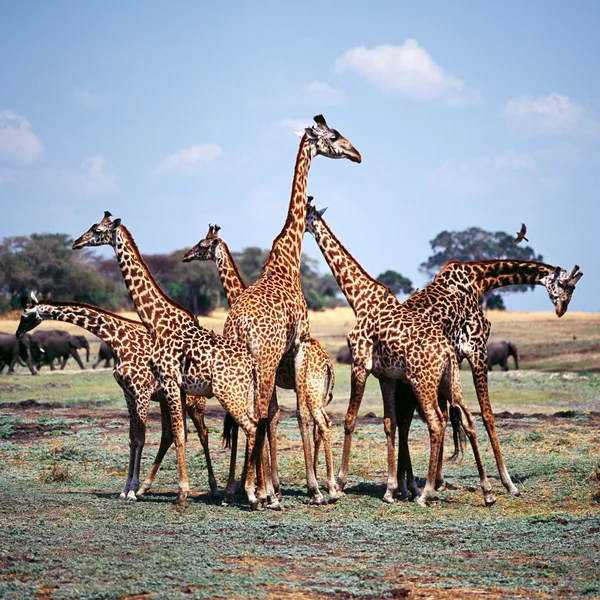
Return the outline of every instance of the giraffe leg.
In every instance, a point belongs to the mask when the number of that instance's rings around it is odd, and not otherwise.
[[[495,425],[495,420],[489,398],[486,360],[484,356],[475,356],[470,359],[474,382],[484,424],[487,431],[494,454],[501,481],[508,492],[515,496],[522,495],[512,481],[504,461]]]
[[[443,464],[444,444],[445,430],[444,432],[444,436],[441,437],[437,469],[436,468],[435,487],[435,491],[444,491],[446,488],[446,484],[443,475]],[[448,398],[451,398],[451,392],[447,397],[442,389],[438,389],[438,405],[443,415],[444,424],[448,422]],[[457,381],[460,387],[460,380]]]
[[[173,442],[173,435],[171,417],[166,397],[162,391],[158,391],[155,396],[159,402],[161,413],[161,438],[158,450],[153,464],[142,486],[136,495],[139,498],[143,497],[150,488],[155,478],[163,459]]]
[[[280,419],[280,409],[278,405],[276,391],[274,388],[269,407],[269,423],[268,432],[269,448],[271,464],[271,476],[274,492],[278,499],[281,499],[280,482],[278,474],[277,457],[277,430]]]
[[[418,498],[421,494],[416,484],[412,470],[412,466],[408,444],[408,436],[414,413],[416,401],[413,390],[409,384],[400,380],[396,380],[396,415],[398,430],[398,462],[397,467],[398,489],[397,495],[402,499]]]
[[[233,504],[235,502],[236,490],[235,476],[239,430],[239,426],[235,421],[231,426],[230,448],[231,446],[229,475],[222,504],[225,506]],[[248,457],[248,453],[246,450],[246,458]]]
[[[212,465],[209,448],[208,437],[208,429],[205,424],[204,419],[204,414],[206,406],[206,397],[194,397],[188,395],[186,398],[186,409],[197,431],[200,442],[203,448],[207,469],[209,485],[211,492],[213,496],[217,494],[217,484]]]
[[[296,413],[302,441],[305,464],[307,486],[311,504],[323,504],[325,501],[320,491],[316,477],[312,457],[312,451],[309,430],[310,414],[308,406],[307,359],[308,344],[301,343],[296,353],[294,363],[295,369],[295,384],[297,400],[297,408]]]
[[[393,503],[395,494],[398,488],[397,472],[396,465],[396,450],[395,446],[396,428],[395,395],[396,384],[394,380],[381,376],[379,380],[382,396],[384,408],[384,430],[386,435],[387,449],[387,458],[388,470],[387,487],[382,501],[388,503]]]
[[[182,402],[181,392],[180,388],[181,382],[176,376],[164,375],[161,372],[161,379],[160,383],[165,393],[171,418],[173,437],[177,458],[179,480],[178,485],[178,498],[177,503],[181,506],[185,506],[188,493],[189,493],[189,482],[187,474],[185,449],[186,445],[183,407],[185,400]]]
[[[128,470],[128,475],[125,487],[120,495],[120,499],[124,499],[130,501],[135,501],[137,498],[136,493],[139,486],[139,475],[142,451],[145,443],[145,438],[148,408],[150,399],[148,394],[140,393],[136,395],[132,390],[124,389],[124,394],[126,399],[129,415],[129,426],[130,452]]]
[[[342,459],[338,475],[338,487],[342,492],[347,482],[349,461],[353,431],[354,433],[356,419],[364,393],[366,382],[369,372],[362,366],[356,362],[352,365],[351,376],[351,393],[348,407],[345,416],[344,431],[345,435],[344,440]]]
[[[435,482],[438,465],[442,439],[445,431],[446,422],[444,420],[444,416],[437,404],[437,390],[424,389],[417,392],[417,396],[422,407],[427,424],[430,438],[430,456],[426,484],[422,494],[416,501],[421,506],[426,506],[428,501],[435,496]]]

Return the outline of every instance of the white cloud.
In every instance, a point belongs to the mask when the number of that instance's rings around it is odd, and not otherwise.
[[[222,148],[217,145],[207,144],[205,145],[198,145],[183,149],[167,157],[156,166],[156,171],[160,174],[187,173],[192,173],[196,172],[205,164],[223,155]]]
[[[113,175],[105,170],[105,160],[103,156],[99,155],[95,155],[88,158],[83,161],[80,166],[80,171],[78,179],[82,190],[86,195],[94,196],[98,196],[114,188],[114,183],[115,179]]]
[[[481,95],[480,91],[469,87],[461,80],[444,71],[414,39],[408,39],[400,46],[384,45],[371,49],[362,46],[351,48],[334,62],[334,69],[339,73],[350,71],[362,76],[369,81],[385,90],[411,99],[422,100],[435,100],[451,106],[463,106],[479,102]]]
[[[324,82],[314,80],[305,87],[305,91],[309,96],[323,105],[327,105],[332,106],[341,104],[345,98],[345,93],[342,91],[335,88]]]
[[[508,118],[532,131],[539,133],[554,134],[574,133],[580,130],[583,124],[583,109],[567,96],[553,92],[547,95],[536,98],[530,95],[523,95],[509,100],[503,114]]]
[[[483,156],[472,160],[462,161],[447,160],[434,174],[434,181],[440,186],[449,192],[458,196],[470,198],[485,196],[494,186],[503,184],[510,183],[518,173],[533,172],[536,168],[534,156],[509,150],[501,154],[490,156]]]
[[[92,110],[101,107],[102,101],[100,97],[86,89],[78,88],[72,88],[69,93],[68,97],[71,102],[81,107]]]
[[[37,136],[31,131],[30,123],[22,116],[9,109],[0,110],[0,158],[14,163],[23,164],[30,164],[34,163],[40,159],[43,153],[43,148],[41,143]]]

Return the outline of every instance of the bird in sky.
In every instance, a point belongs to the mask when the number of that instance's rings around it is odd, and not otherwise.
[[[527,228],[526,226],[523,222],[521,228],[519,232],[517,232],[517,237],[512,241],[516,244],[520,243],[522,240],[529,241],[527,237],[525,237],[526,232],[527,234]]]

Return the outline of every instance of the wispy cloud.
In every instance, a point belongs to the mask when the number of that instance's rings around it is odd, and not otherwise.
[[[100,96],[89,91],[89,90],[81,88],[73,88],[69,91],[68,98],[72,103],[84,108],[92,110],[100,108],[102,104],[102,100]]]
[[[584,112],[581,106],[565,95],[553,92],[536,98],[530,95],[523,95],[509,100],[503,112],[505,117],[532,132],[555,135],[580,132],[584,122]]]
[[[305,88],[305,92],[313,99],[317,101],[322,105],[334,106],[343,103],[346,94],[343,91],[339,90],[324,82],[315,80],[309,83]]]
[[[485,196],[495,185],[508,183],[519,173],[535,171],[535,161],[532,155],[509,150],[501,154],[490,156],[484,156],[466,161],[447,160],[434,174],[434,181],[451,194],[462,197],[471,198]]]
[[[413,39],[408,39],[400,46],[384,45],[369,49],[363,46],[351,48],[334,62],[334,68],[338,73],[351,72],[363,77],[370,82],[389,92],[415,100],[429,100],[438,101],[449,106],[464,106],[480,102],[482,92],[467,85],[460,79],[449,74],[431,58],[429,54]]]
[[[160,174],[188,173],[195,173],[199,171],[203,165],[210,162],[223,155],[222,149],[219,145],[207,144],[188,147],[168,156],[156,166],[155,171]]]
[[[31,129],[30,123],[22,116],[9,109],[0,110],[0,160],[5,160],[9,162],[21,164],[32,164],[38,161],[41,157],[43,153],[43,147],[40,141]]]
[[[107,171],[105,167],[105,160],[103,156],[99,155],[95,155],[88,158],[83,161],[80,166],[79,181],[81,188],[86,195],[93,196],[99,196],[115,187],[115,179],[114,175]]]

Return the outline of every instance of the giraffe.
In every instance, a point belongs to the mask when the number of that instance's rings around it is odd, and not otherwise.
[[[38,301],[32,293],[32,301],[22,314],[16,334],[18,338],[36,327],[45,320],[54,320],[72,323],[89,331],[107,343],[117,353],[117,360],[113,370],[113,376],[124,393],[129,415],[130,452],[126,484],[120,495],[121,499],[133,501],[144,494],[138,493],[141,457],[144,448],[148,413],[151,399],[160,402],[162,419],[162,435],[157,456],[144,486],[145,492],[149,489],[160,464],[172,441],[171,423],[165,397],[158,386],[149,366],[153,343],[146,327],[143,323],[123,317],[106,310],[84,303],[67,303],[48,300]],[[211,493],[215,494],[217,490],[208,444],[208,430],[204,422],[205,398],[186,397],[186,406],[196,428],[205,456]]]
[[[490,324],[478,302],[479,296],[488,289],[518,283],[539,284],[545,286],[558,316],[562,316],[566,311],[576,284],[582,275],[577,265],[569,272],[557,267],[533,261],[498,260],[466,263],[453,262],[446,265],[430,285],[418,291],[401,305],[416,318],[436,321],[454,348],[459,361],[466,357],[471,366],[484,422],[492,445],[502,482],[509,492],[515,495],[520,494],[510,479],[502,458],[487,389],[486,344],[490,329]],[[339,258],[349,254],[333,234],[322,218],[323,212],[308,203],[307,210],[307,230],[313,235],[331,267],[343,290],[352,306],[356,296],[367,296],[366,306],[361,308],[364,315],[368,314],[368,304],[376,304],[375,298],[369,299],[369,292],[362,289],[367,275],[356,262],[346,264]],[[409,496],[405,474],[413,496],[416,492],[407,443],[408,430],[414,410],[414,394],[409,385],[396,381],[396,392],[400,423],[398,473],[400,492],[403,497]],[[343,488],[347,480],[349,454],[352,435],[365,384],[358,381],[358,390],[353,389],[345,421],[345,433],[344,450],[337,483]],[[442,489],[441,454],[435,488]]]
[[[185,456],[185,436],[181,394],[186,393],[196,396],[216,397],[246,434],[250,454],[245,489],[251,508],[255,510],[264,508],[262,493],[257,497],[254,487],[256,456],[254,449],[258,423],[248,409],[253,405],[256,388],[256,363],[242,343],[208,331],[200,326],[195,316],[188,310],[169,299],[160,288],[147,267],[130,232],[119,219],[111,220],[111,215],[107,210],[102,220],[73,242],[73,250],[109,244],[114,250],[126,284],[141,320],[147,328],[153,341],[153,347],[149,363],[152,371],[167,399],[177,457],[179,477],[177,504],[185,505],[189,489]],[[262,467],[258,464],[259,478],[263,480]]]
[[[305,403],[306,391],[305,377],[306,369],[306,351],[310,338],[307,306],[300,285],[300,264],[306,208],[306,188],[308,173],[313,157],[320,155],[330,158],[345,158],[357,163],[361,163],[361,156],[348,140],[335,130],[328,127],[323,115],[318,115],[314,118],[316,125],[306,128],[302,136],[296,160],[291,197],[286,221],[279,235],[275,238],[268,258],[257,280],[240,294],[231,306],[224,328],[224,336],[242,341],[258,362],[258,392],[256,408],[256,415],[259,420],[259,434],[256,445],[261,450],[267,426],[272,440],[276,438],[277,408],[272,398],[277,369],[285,352],[291,349],[294,355],[295,384],[296,392],[301,403]],[[281,496],[277,469],[276,454],[271,454],[271,479],[276,495]]]
[[[310,338],[306,352],[306,382],[307,392],[304,400],[298,395],[297,402],[297,417],[301,433],[307,476],[307,485],[311,499],[311,504],[321,504],[325,501],[319,489],[316,477],[316,466],[319,444],[323,442],[325,452],[329,498],[329,502],[336,502],[340,496],[333,472],[333,462],[331,446],[331,422],[324,408],[331,399],[334,382],[334,371],[332,362],[322,345],[315,338]],[[216,263],[229,304],[232,305],[246,287],[228,246],[218,233],[221,228],[217,225],[210,225],[207,235],[185,254],[182,261],[187,262],[194,260],[206,261],[211,260]],[[293,352],[288,351],[284,355],[276,374],[276,385],[284,389],[295,389],[294,362]],[[312,461],[308,429],[308,421],[311,416],[315,424],[315,462]],[[277,453],[274,442],[271,447],[271,455]],[[235,470],[235,458],[232,458],[232,465]],[[235,450],[235,445],[232,449],[232,455]]]
[[[583,274],[576,265],[570,271],[537,261],[505,259],[464,262],[451,261],[444,266],[431,283],[411,296],[403,303],[409,310],[423,318],[432,319],[441,324],[445,334],[451,342],[460,361],[466,359],[470,365],[483,421],[491,444],[502,483],[510,495],[519,496],[520,492],[511,479],[501,451],[488,391],[487,342],[490,333],[491,325],[479,303],[480,295],[489,290],[516,284],[541,285],[545,287],[558,317],[563,316],[567,310],[577,283]],[[399,393],[411,393],[405,388],[400,388]]]
[[[354,359],[351,369],[351,395],[345,423],[345,436],[343,452],[343,466],[348,464],[351,436],[355,424],[347,417],[358,411],[369,374],[374,374],[379,380],[384,406],[384,430],[386,435],[388,471],[387,487],[383,500],[392,503],[398,487],[403,495],[408,495],[406,481],[399,481],[395,453],[396,419],[395,392],[397,379],[407,383],[413,392],[417,407],[427,423],[430,439],[430,458],[425,488],[420,495],[412,476],[410,481],[412,494],[420,505],[425,506],[439,487],[437,479],[442,449],[442,442],[448,418],[448,402],[455,432],[454,443],[458,446],[458,432],[462,426],[468,437],[475,457],[485,504],[489,506],[496,501],[485,472],[478,445],[473,418],[463,400],[458,362],[453,348],[439,324],[416,316],[404,307],[387,287],[370,276],[336,238],[322,218],[322,214],[309,202],[307,206],[306,228],[314,237],[354,313],[357,320],[346,338]],[[339,471],[339,486],[345,485],[348,471]],[[410,402],[411,417],[415,405]]]

